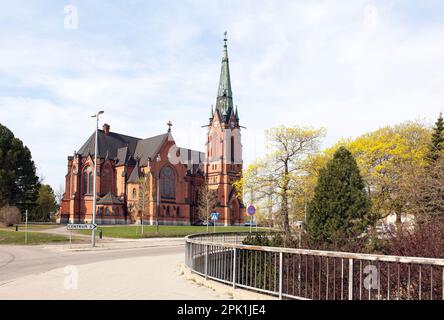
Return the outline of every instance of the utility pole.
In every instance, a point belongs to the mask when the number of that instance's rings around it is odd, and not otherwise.
[[[95,145],[95,157],[94,162],[93,183],[93,209],[92,224],[95,225],[96,215],[97,192],[97,173],[98,145],[98,132],[99,116],[105,112],[103,111],[99,111],[98,113],[90,117],[95,117],[96,119],[96,124]],[[92,247],[95,247],[95,227],[92,231]]]

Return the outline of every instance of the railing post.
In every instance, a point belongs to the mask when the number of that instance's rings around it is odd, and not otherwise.
[[[349,274],[348,285],[349,283],[348,290],[348,300],[353,300],[353,259],[349,259]]]
[[[205,245],[205,280],[207,280],[208,274],[208,245]]]
[[[233,289],[237,288],[236,287],[236,248],[234,248],[233,251]]]
[[[284,253],[280,252],[279,257],[279,299],[282,300],[283,282],[283,254]]]

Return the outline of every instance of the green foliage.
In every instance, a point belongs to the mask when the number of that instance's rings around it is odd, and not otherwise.
[[[314,196],[308,207],[308,212],[306,228],[310,238],[314,242],[339,243],[345,240],[359,236],[369,225],[373,225],[376,221],[376,217],[370,213],[371,202],[366,190],[364,182],[360,174],[356,161],[350,152],[344,147],[340,147],[336,152],[333,157],[320,172],[319,177]]]
[[[0,124],[0,207],[7,204],[17,206],[22,212],[27,209],[30,211],[35,204],[37,197],[39,187],[39,183],[34,162],[32,161],[31,152],[19,139],[15,138],[12,132],[7,128]]]
[[[444,149],[444,120],[441,112],[438,118],[433,129],[432,137],[432,141],[431,141],[429,153],[427,155],[427,160],[430,162],[436,161],[440,156],[442,153]]]
[[[38,193],[38,197],[36,202],[36,206],[32,210],[30,216],[30,221],[43,221],[45,222],[50,221],[51,214],[55,213],[58,208],[56,201],[55,195],[51,187],[44,184],[40,186]]]

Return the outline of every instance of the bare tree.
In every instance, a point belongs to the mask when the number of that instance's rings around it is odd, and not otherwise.
[[[209,230],[209,221],[212,213],[217,205],[217,195],[215,191],[209,189],[208,185],[205,184],[199,189],[198,194],[198,199],[197,214],[199,218],[207,222],[207,233]]]
[[[151,199],[150,194],[151,189],[150,187],[149,180],[147,177],[143,176],[138,179],[137,185],[138,183],[139,193],[138,198],[133,207],[137,209],[137,211],[141,213],[141,218],[142,236],[144,232],[144,218],[149,209],[150,199]]]

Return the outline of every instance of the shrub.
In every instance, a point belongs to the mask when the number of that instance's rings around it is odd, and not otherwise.
[[[0,209],[0,223],[3,224],[8,227],[18,223],[20,222],[21,214],[18,208],[13,206],[11,206],[7,205]]]

